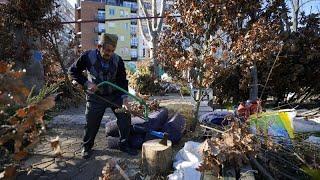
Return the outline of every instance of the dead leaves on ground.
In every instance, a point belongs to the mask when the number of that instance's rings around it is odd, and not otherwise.
[[[259,152],[260,142],[255,139],[253,134],[250,133],[246,124],[242,124],[235,118],[231,123],[231,128],[219,137],[208,139],[202,144],[201,150],[203,154],[203,161],[197,170],[201,171],[212,170],[218,176],[221,169],[221,165],[227,163],[233,164],[236,167],[240,167],[244,164],[248,162],[247,155],[254,155]]]
[[[54,139],[50,140],[50,143],[54,153],[54,155],[59,156],[63,155],[62,154],[60,143],[59,138],[59,136],[58,136]]]
[[[0,173],[0,179],[4,179],[8,180],[15,179],[16,173],[16,167],[14,166],[9,166],[7,167],[6,167],[4,171]]]

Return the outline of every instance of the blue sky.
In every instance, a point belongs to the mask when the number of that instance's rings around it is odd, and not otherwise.
[[[69,3],[73,6],[74,6],[74,4],[78,1],[76,0],[68,0]]]
[[[310,12],[310,11],[314,13],[320,13],[320,0],[304,0],[301,2],[305,3],[306,1],[306,4],[302,6],[302,8],[306,13],[307,14],[311,13]]]

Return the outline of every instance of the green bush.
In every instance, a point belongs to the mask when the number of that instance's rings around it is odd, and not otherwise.
[[[152,71],[152,67],[150,63],[150,61],[142,61],[138,63],[137,64],[137,71],[134,73],[128,73],[129,79],[129,84],[133,89],[141,94],[148,95],[152,95],[159,94],[161,89],[160,83],[156,81],[156,77],[154,77]]]
[[[180,88],[180,93],[184,96],[190,96],[190,91],[188,87],[183,86],[183,87]]]
[[[154,81],[156,80],[155,79],[152,75],[148,74],[145,74],[137,76],[136,81],[136,90],[141,94],[146,94],[150,95],[157,94],[160,92],[160,88],[161,88],[159,83]]]

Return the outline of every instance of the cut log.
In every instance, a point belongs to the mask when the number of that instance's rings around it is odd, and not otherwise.
[[[142,168],[147,174],[152,175],[156,175],[154,174],[160,175],[164,174],[165,176],[169,172],[172,166],[172,142],[168,140],[167,146],[163,145],[158,142],[162,141],[159,139],[153,139],[155,140],[146,141],[142,146]]]

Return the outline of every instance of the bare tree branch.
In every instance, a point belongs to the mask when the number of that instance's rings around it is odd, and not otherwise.
[[[157,0],[152,0],[152,12],[153,16],[157,16]],[[152,24],[152,31],[155,31],[157,27],[156,27],[158,20],[157,19],[153,19],[151,20]]]
[[[147,41],[152,41],[152,39],[151,35],[150,37],[151,32],[149,28],[148,29],[148,34],[142,30],[144,29],[143,28],[141,20],[138,20],[138,26],[144,39]],[[148,35],[149,34],[149,38],[151,38],[151,39],[148,39]]]
[[[138,0],[138,3],[140,7],[142,10],[143,15],[147,17],[149,17],[149,15],[145,7],[144,6],[144,2],[142,0]],[[152,41],[152,34],[151,32],[152,28],[151,24],[149,20],[145,21],[147,22],[147,26],[149,35],[150,35],[151,39],[150,41]],[[144,34],[142,26],[142,22],[139,18],[138,22],[140,23],[140,29]]]
[[[162,18],[158,21],[157,28],[157,33],[159,33],[161,31],[163,23],[163,18]],[[166,2],[166,0],[163,0],[163,2],[161,6],[160,12],[160,16],[163,16],[164,14]]]

